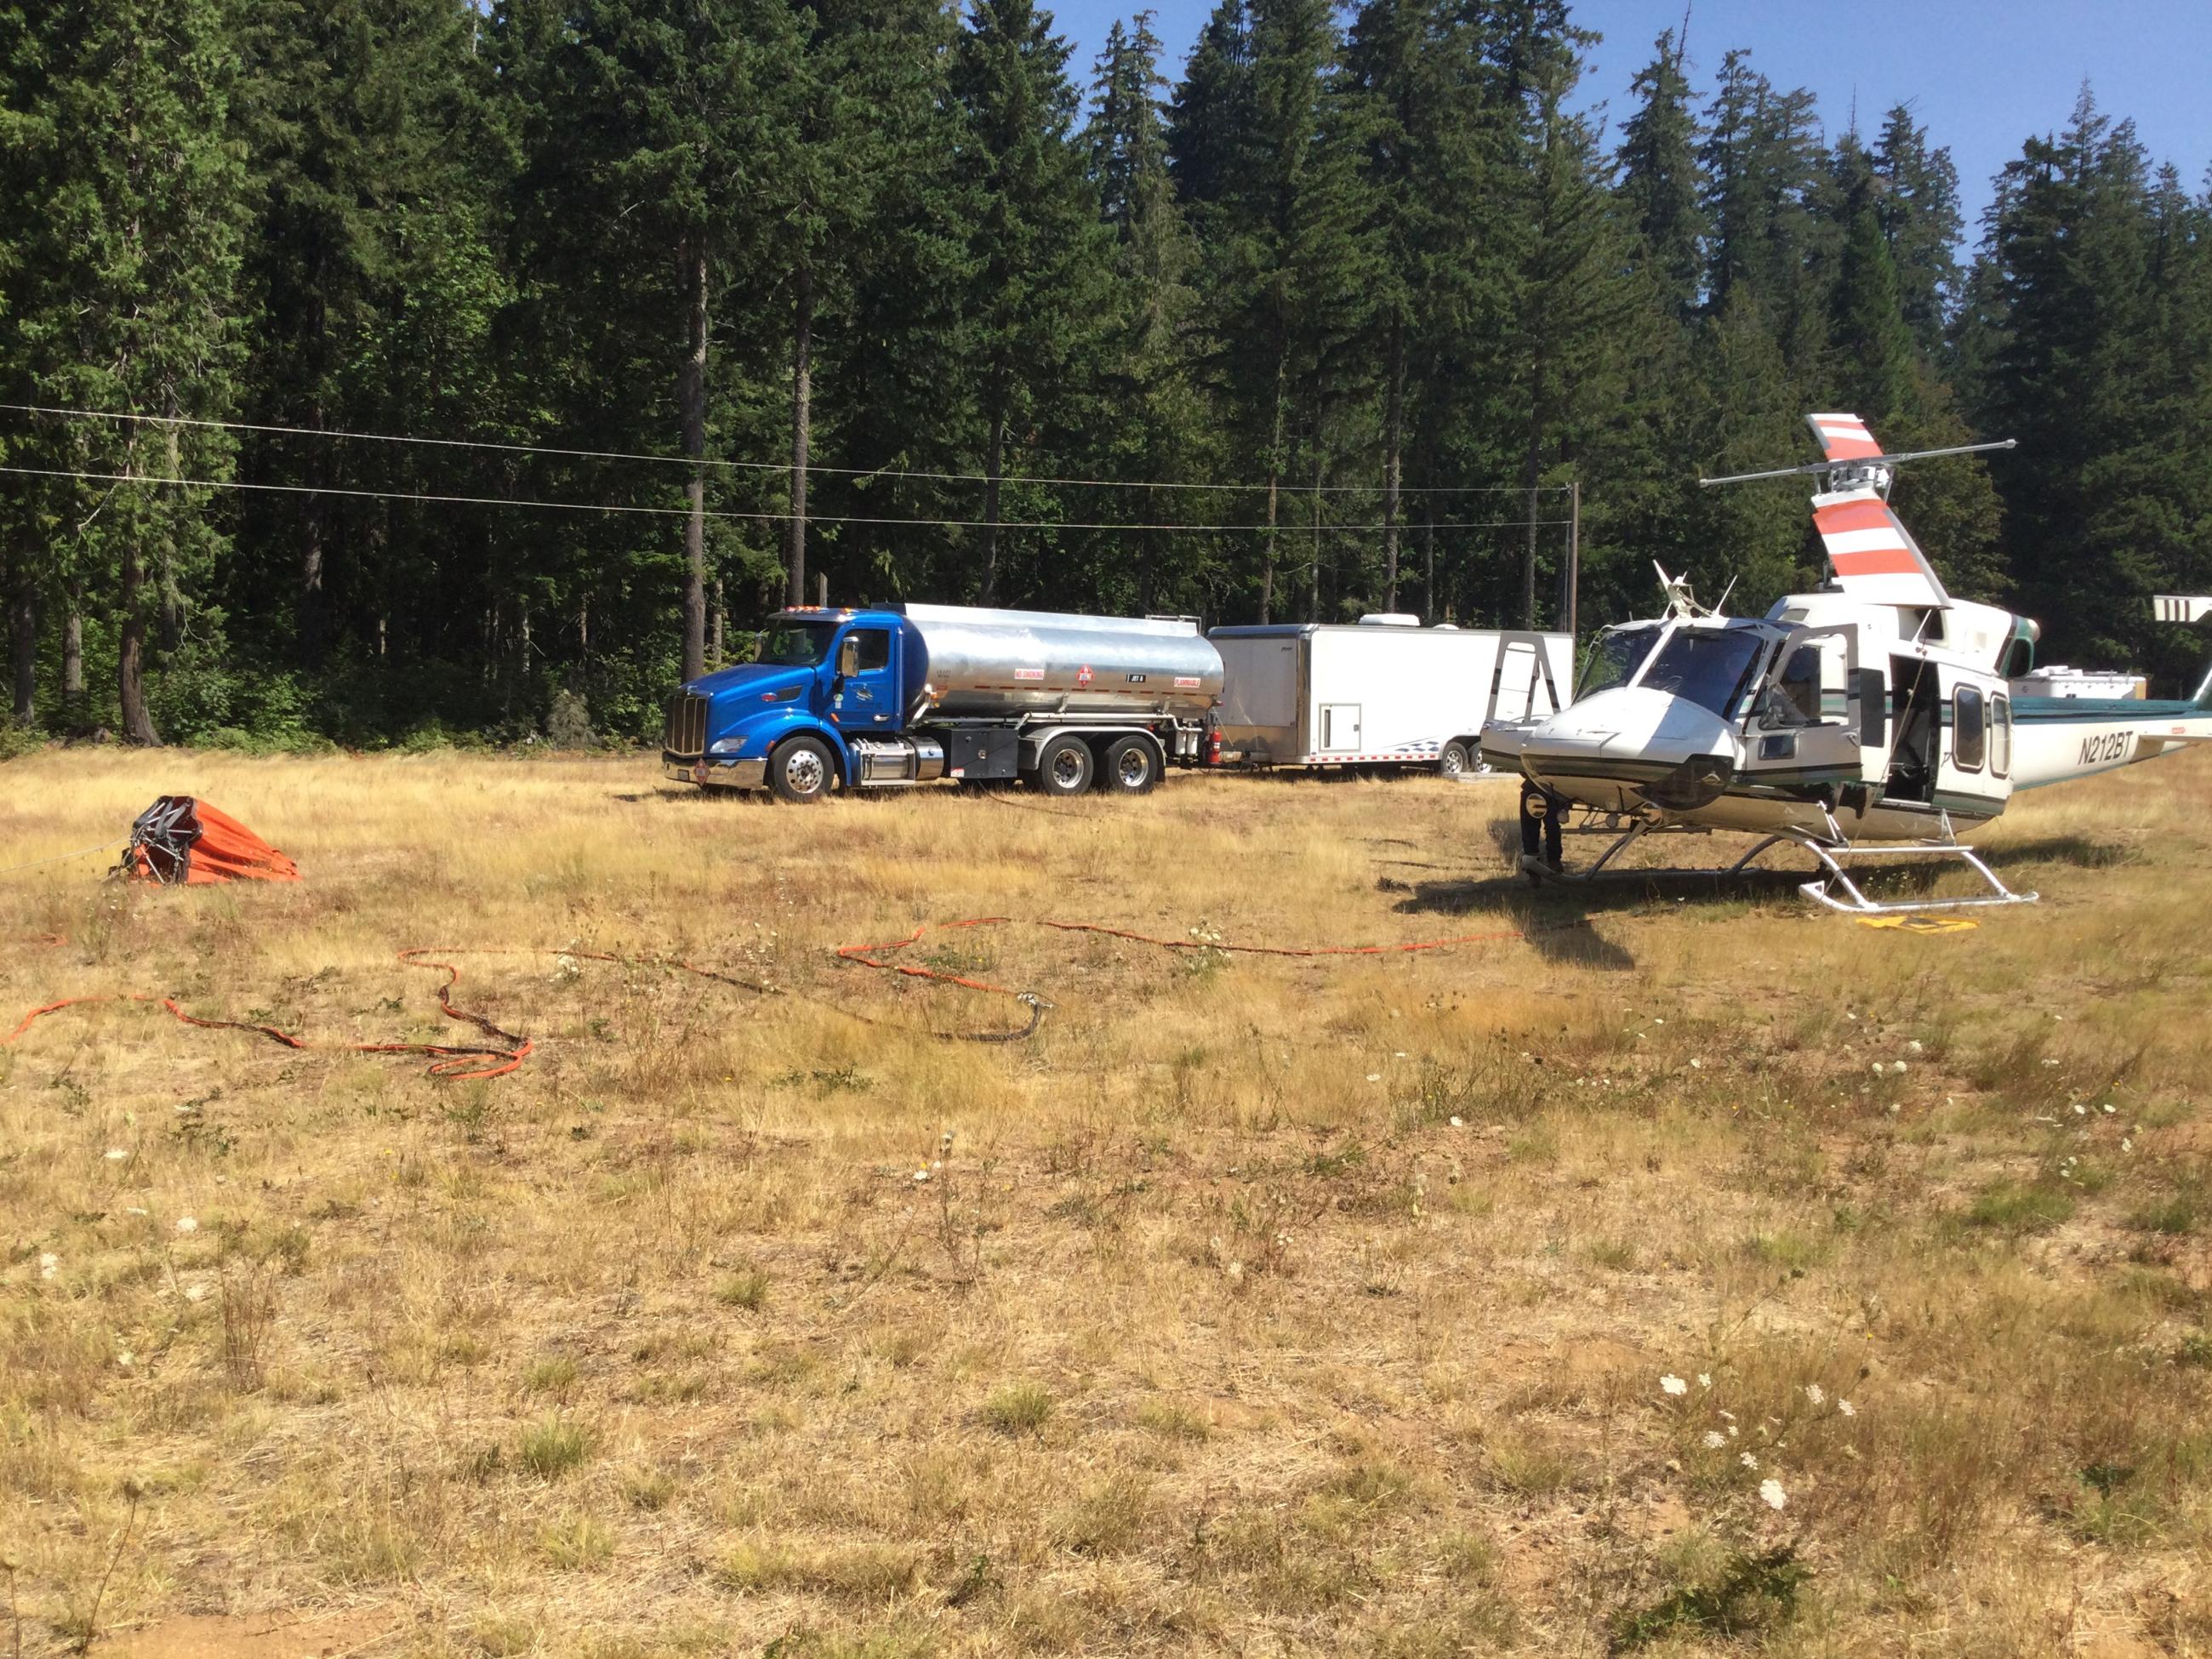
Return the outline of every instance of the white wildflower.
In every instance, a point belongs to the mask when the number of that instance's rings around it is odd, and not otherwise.
[[[1883,1062],[1877,1060],[1872,1063],[1871,1070],[1874,1075],[1878,1076],[1885,1074],[1887,1068]]]
[[[1824,1391],[1818,1382],[1806,1384],[1804,1391],[1808,1401],[1815,1407],[1820,1407],[1825,1403],[1826,1396]]]
[[[1683,1379],[1670,1373],[1662,1376],[1660,1379],[1660,1385],[1664,1392],[1670,1395],[1680,1396],[1686,1394],[1688,1386]]]
[[[1711,1373],[1701,1372],[1698,1374],[1697,1380],[1701,1389],[1710,1389],[1712,1385]]]
[[[2124,1152],[2129,1152],[2132,1151],[2132,1138],[2124,1138],[2120,1146]]]
[[[197,1303],[204,1299],[208,1293],[208,1286],[203,1283],[196,1283],[185,1287],[183,1293],[188,1302]]]
[[[917,1182],[927,1182],[932,1178],[928,1168],[918,1169],[914,1172],[912,1179]]]
[[[1736,1425],[1731,1423],[1727,1431],[1729,1437],[1733,1439],[1737,1437],[1740,1431]]]
[[[125,1369],[131,1368],[135,1364],[135,1354],[130,1350],[120,1350],[116,1356],[118,1366]]]
[[[1908,1063],[1902,1059],[1893,1062],[1891,1069],[1894,1074],[1904,1075],[1908,1070]]]
[[[142,1217],[147,1216],[149,1212],[147,1208],[141,1206],[128,1206],[125,1212],[132,1216]]]
[[[179,1218],[175,1224],[175,1231],[181,1235],[189,1235],[198,1231],[198,1223],[195,1218],[186,1215]]]
[[[2086,1116],[2087,1109],[2086,1106],[2080,1103],[2075,1103],[2072,1108],[2074,1114],[2078,1116]]]
[[[1368,1073],[1365,1080],[1370,1083],[1382,1081],[1382,1073]]]
[[[1719,1412],[1719,1415],[1723,1419],[1730,1422],[1735,1421],[1735,1417],[1734,1413],[1723,1409]]]
[[[131,1154],[125,1148],[112,1147],[106,1150],[103,1155],[106,1161],[118,1163],[128,1159]]]
[[[2114,1115],[2117,1109],[2110,1103],[2106,1103],[2101,1105],[2100,1109],[2103,1114],[2109,1115]]]
[[[1923,1053],[1923,1046],[1919,1040],[1912,1040],[1908,1042],[1907,1047],[1910,1053],[1917,1055]]]
[[[57,1254],[51,1252],[40,1253],[38,1259],[40,1277],[44,1280],[52,1280],[58,1274],[59,1259]]]
[[[1772,1509],[1779,1511],[1785,1507],[1787,1501],[1786,1493],[1778,1480],[1769,1478],[1761,1483],[1759,1494],[1762,1501]]]
[[[1703,1437],[1704,1443],[1708,1449],[1719,1449],[1726,1445],[1726,1437],[1717,1431],[1708,1431]]]
[[[1839,1414],[1847,1418],[1856,1417],[1857,1412],[1852,1402],[1847,1399],[1839,1399],[1837,1403],[1837,1408]]]
[[[1693,1057],[1687,1062],[1691,1069],[1701,1069],[1701,1060]]]
[[[1449,1126],[1455,1128],[1459,1128],[1464,1127],[1462,1118],[1457,1115],[1453,1115],[1449,1119]]]
[[[2041,1061],[2041,1065],[2046,1068],[2055,1068],[2059,1063],[2056,1058],[2045,1057]]]
[[[1740,1455],[1739,1462],[1747,1469],[1756,1471],[1759,1468],[1759,1462],[1753,1453],[1747,1451]]]
[[[1241,1282],[1244,1271],[1242,1261],[1231,1261],[1226,1268],[1226,1275],[1233,1282]]]

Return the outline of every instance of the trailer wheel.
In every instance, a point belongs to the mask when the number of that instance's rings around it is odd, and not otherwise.
[[[1104,782],[1115,793],[1140,795],[1151,793],[1160,779],[1160,761],[1152,741],[1134,735],[1120,738],[1107,748],[1104,757]]]
[[[1030,786],[1042,793],[1058,795],[1076,795],[1091,788],[1096,768],[1091,749],[1080,738],[1065,734],[1048,740],[1040,751],[1036,769],[1027,776]]]
[[[1437,766],[1439,775],[1449,779],[1456,779],[1464,776],[1470,769],[1471,759],[1467,744],[1463,740],[1455,738],[1445,744],[1441,752]]]
[[[795,804],[807,804],[820,800],[830,792],[837,777],[835,759],[828,746],[817,738],[802,734],[786,742],[772,754],[767,769],[769,787],[778,799]]]

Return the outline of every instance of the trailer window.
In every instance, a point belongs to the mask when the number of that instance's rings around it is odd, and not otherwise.
[[[761,633],[757,661],[781,665],[816,666],[824,660],[836,629],[833,623],[777,621]]]
[[[1748,629],[1721,631],[1678,630],[1653,656],[1638,684],[1681,697],[1725,718],[1736,702],[1747,680],[1763,653],[1766,639]]]
[[[1980,770],[1984,763],[1985,751],[1984,699],[1979,688],[1961,685],[1954,692],[1954,763],[1962,770]]]

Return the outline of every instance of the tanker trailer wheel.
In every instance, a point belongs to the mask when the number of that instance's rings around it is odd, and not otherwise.
[[[1095,769],[1091,750],[1079,737],[1064,734],[1047,741],[1039,753],[1036,768],[1027,778],[1032,788],[1050,795],[1073,795],[1082,793],[1091,786]]]
[[[1115,793],[1140,795],[1151,793],[1160,779],[1160,761],[1153,745],[1149,739],[1133,735],[1122,738],[1106,748],[1103,775],[1106,787]]]
[[[1455,738],[1445,744],[1441,752],[1437,766],[1439,775],[1448,779],[1456,779],[1465,776],[1471,769],[1471,758],[1468,746],[1463,740]]]
[[[767,770],[770,789],[778,799],[798,805],[819,801],[830,793],[837,777],[834,757],[827,745],[816,737],[802,735],[790,739],[776,750],[770,757]]]

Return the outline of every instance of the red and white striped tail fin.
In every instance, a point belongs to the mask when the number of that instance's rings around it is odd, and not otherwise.
[[[1809,414],[1807,418],[1822,449],[1824,459],[1830,461],[1879,459],[1883,453],[1862,419],[1853,413]]]
[[[1847,593],[1867,603],[1923,606],[1948,605],[1948,594],[1923,551],[1886,501],[1874,489],[1865,488],[1814,495],[1814,519],[1836,580]]]
[[[1836,580],[1847,593],[1867,603],[1938,607],[1948,604],[1948,595],[1922,550],[1863,470],[1841,469],[1831,477],[1851,486],[1813,496],[1815,521]],[[1830,413],[1807,416],[1829,463],[1878,463],[1884,453],[1861,418],[1852,414]]]

